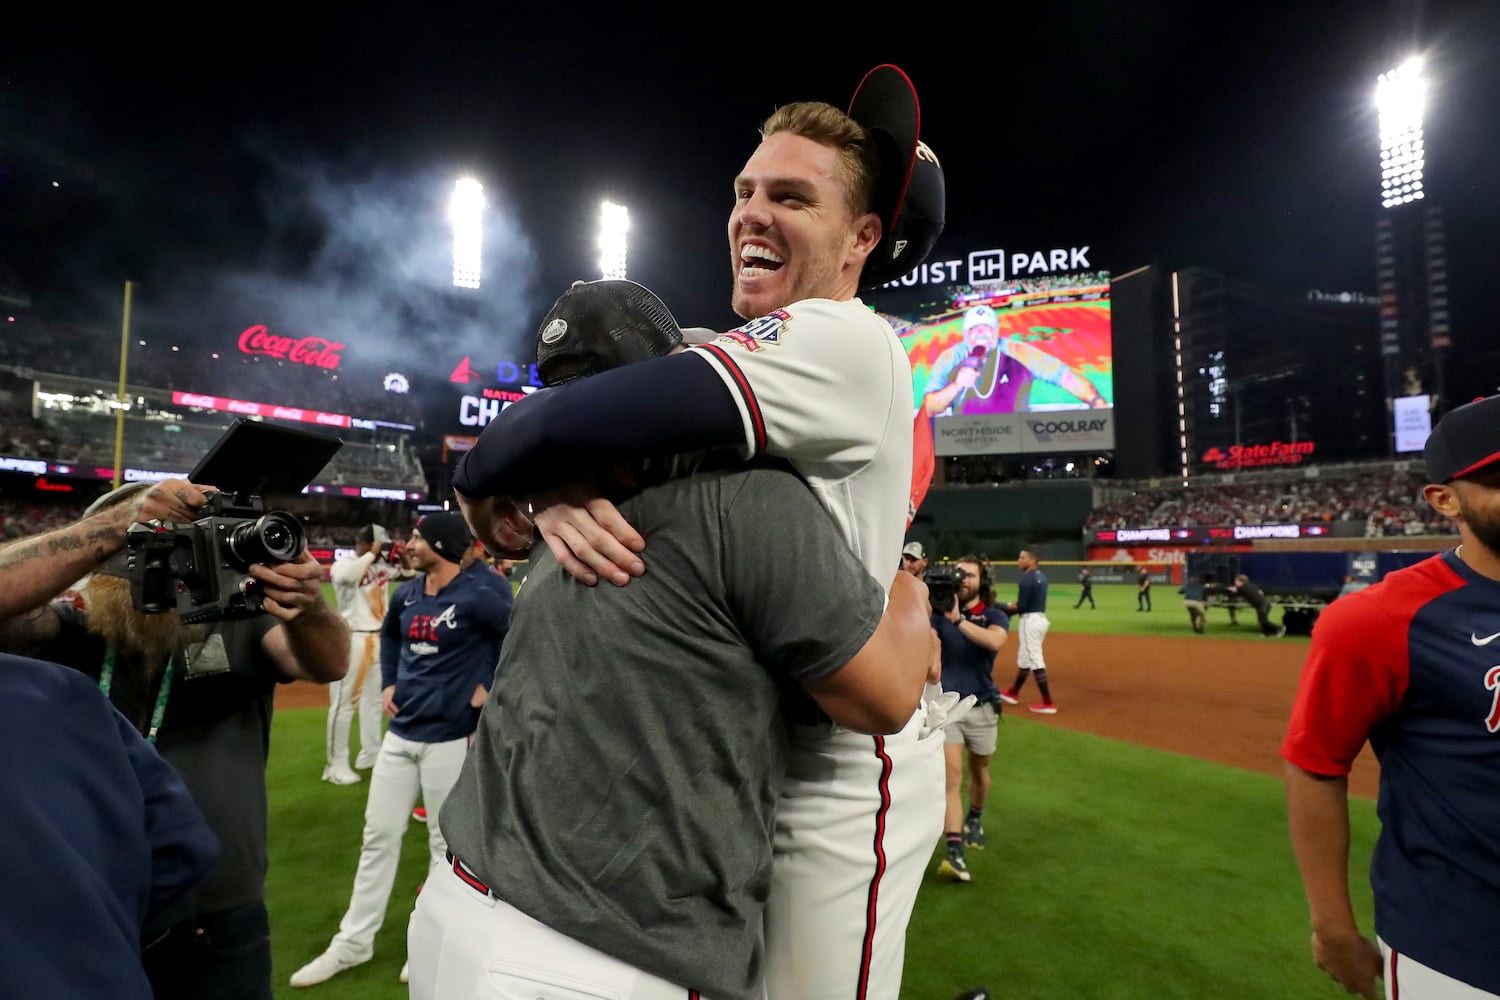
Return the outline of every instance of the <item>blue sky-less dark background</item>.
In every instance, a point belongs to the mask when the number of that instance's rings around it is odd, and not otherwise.
[[[936,258],[987,247],[1042,248],[1091,245],[1093,265],[1119,273],[1143,264],[1204,265],[1281,290],[1374,290],[1373,226],[1380,209],[1374,78],[1412,50],[1426,53],[1433,86],[1427,122],[1429,195],[1447,214],[1458,357],[1499,344],[1500,4],[1372,0],[1230,4],[1064,1],[1041,4],[902,4],[852,25],[847,16],[804,4],[593,10],[572,4],[249,7],[43,22],[35,9],[9,12],[0,46],[0,259],[31,295],[33,313],[115,325],[123,280],[139,281],[140,322],[177,338],[223,344],[251,322],[349,340],[350,349],[405,355],[526,352],[538,319],[571,278],[595,276],[597,203],[608,196],[631,207],[630,276],[656,289],[688,325],[730,324],[726,219],[732,178],[756,142],[756,124],[782,102],[820,98],[844,106],[864,71],[885,60],[905,67],[922,95],[925,136],[947,170],[950,220]],[[457,300],[448,284],[446,198],[458,174],[481,178],[489,196],[484,289]]]

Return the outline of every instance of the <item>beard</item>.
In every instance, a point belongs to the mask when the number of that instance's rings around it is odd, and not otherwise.
[[[1460,509],[1460,519],[1473,535],[1476,541],[1494,553],[1500,556],[1500,519],[1485,516],[1475,507],[1466,502],[1460,493],[1457,497]]]
[[[131,599],[129,581],[116,577],[97,575],[90,578],[83,590],[89,630],[99,635],[116,649],[144,656],[148,661],[169,656],[179,645],[201,640],[207,630],[200,626],[184,626],[175,610],[158,614],[143,614],[135,609]]]

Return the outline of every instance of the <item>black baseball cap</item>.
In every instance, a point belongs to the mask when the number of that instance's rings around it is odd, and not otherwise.
[[[1443,483],[1472,474],[1500,460],[1500,395],[1478,399],[1448,412],[1432,430],[1423,451],[1429,482]]]
[[[559,297],[540,325],[537,342],[537,370],[543,384],[550,387],[570,380],[666,354],[683,342],[682,331],[666,306],[653,292],[636,282],[622,279],[609,279],[590,282],[577,282]]]
[[[466,522],[460,514],[452,512],[434,512],[423,516],[417,523],[414,530],[443,558],[454,563],[460,562],[466,550],[474,544],[474,540]]]
[[[940,163],[929,147],[920,140],[920,107],[914,87],[905,72],[890,63],[873,68],[859,84],[847,114],[871,135],[881,166],[873,206],[882,223],[883,235],[866,261],[860,279],[860,289],[874,288],[911,272],[929,256],[945,224],[945,183]]]

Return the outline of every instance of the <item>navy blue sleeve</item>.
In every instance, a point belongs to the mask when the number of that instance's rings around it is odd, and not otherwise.
[[[617,462],[654,455],[744,446],[746,432],[735,397],[712,366],[694,351],[632,364],[536,393],[509,406],[484,428],[476,445],[460,459],[452,479],[455,490],[467,497],[526,496],[578,481]]]
[[[398,588],[392,596],[382,623],[380,641],[380,666],[382,690],[394,685],[396,681],[402,642],[400,612],[404,596],[413,584],[407,583]]]
[[[1034,605],[1038,596],[1039,586],[1032,574],[1028,573],[1018,582],[1017,613],[1028,613],[1035,610]]]
[[[220,845],[179,775],[116,709],[114,717],[125,754],[140,786],[145,807],[146,833],[151,852],[151,876],[147,920],[163,906],[189,889],[204,876],[217,858]]]
[[[997,625],[1007,632],[1009,631],[1009,617],[1003,609],[993,606],[988,606],[985,611],[985,615],[990,625]]]

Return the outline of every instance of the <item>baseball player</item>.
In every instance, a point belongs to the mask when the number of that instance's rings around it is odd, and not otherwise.
[[[1309,905],[1314,960],[1346,990],[1373,1000],[1382,994],[1374,979],[1383,975],[1386,1000],[1477,1000],[1500,997],[1500,802],[1494,790],[1500,770],[1500,420],[1500,397],[1493,396],[1450,410],[1434,428],[1423,452],[1429,481],[1423,492],[1430,506],[1456,523],[1462,544],[1331,603],[1317,619],[1282,751],[1291,838]],[[1377,942],[1362,936],[1350,902],[1347,774],[1367,741],[1380,762],[1378,811],[1382,827],[1371,862]]]
[[[944,351],[932,366],[924,398],[924,409],[930,416],[984,413],[1009,413],[1029,410],[1030,387],[1037,376],[1064,389],[1093,408],[1110,406],[1086,376],[1035,345],[1014,336],[999,338],[999,321],[992,306],[976,304],[965,312],[963,322],[964,340]]]
[[[727,446],[791,461],[875,581],[885,581],[898,563],[911,502],[913,445],[909,361],[892,329],[854,295],[908,272],[925,258],[942,226],[942,175],[936,157],[916,139],[916,94],[902,71],[885,65],[865,77],[847,116],[823,104],[790,104],[766,120],[762,142],[735,181],[736,202],[729,219],[734,308],[745,325],[677,355],[642,362],[523,399],[494,420],[455,471],[459,498],[527,497],[577,480],[580,463]],[[773,884],[766,914],[767,994],[775,1000],[838,1000],[899,995],[907,923],[943,814],[942,738],[920,709],[901,733],[888,737],[863,736],[826,723],[797,730],[777,809]],[[603,577],[620,586],[644,572],[643,540],[606,501],[575,492],[573,509],[542,509],[536,523],[562,567],[587,583]],[[531,531],[515,531],[505,504],[465,502],[476,532],[491,548],[517,557],[526,551]]]
[[[508,623],[509,603],[458,568],[473,539],[460,515],[440,511],[419,520],[407,549],[412,567],[422,574],[397,589],[384,618],[380,636],[383,709],[391,720],[371,777],[361,849],[348,908],[328,949],[290,976],[293,988],[316,985],[371,958],[395,878],[409,816],[419,793],[433,815],[439,811],[458,774],[492,680]],[[447,848],[437,823],[428,823],[429,866],[443,865]]]
[[[352,631],[349,671],[344,678],[329,685],[330,708],[327,722],[326,761],[321,780],[343,785],[359,782],[362,777],[349,766],[349,739],[354,713],[359,715],[361,748],[354,767],[362,770],[374,767],[381,738],[381,713],[379,689],[379,631],[385,615],[390,584],[394,580],[414,575],[402,565],[399,547],[390,542],[386,528],[371,523],[359,529],[354,553],[335,562],[329,571],[340,613]]]
[[[1020,692],[1029,675],[1035,678],[1043,700],[1028,707],[1033,713],[1050,715],[1058,713],[1051,695],[1043,653],[1043,643],[1051,623],[1045,614],[1047,598],[1048,581],[1039,567],[1039,561],[1033,549],[1022,549],[1016,562],[1022,573],[1018,586],[1018,600],[1006,606],[1006,611],[1017,618],[1018,649],[1017,653],[1018,671],[1011,687],[1000,693],[1000,699],[1008,705],[1018,705]]]

